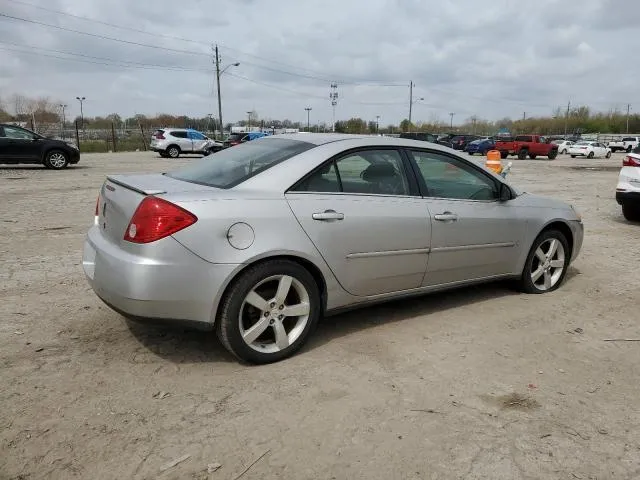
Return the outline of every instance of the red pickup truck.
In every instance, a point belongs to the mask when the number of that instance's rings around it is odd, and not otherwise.
[[[538,156],[545,156],[549,159],[555,159],[558,153],[558,149],[557,145],[550,143],[544,136],[536,135],[519,135],[512,139],[498,140],[495,143],[495,149],[500,151],[503,160],[510,155],[517,155],[519,159],[524,160],[527,156],[531,159],[535,159]]]

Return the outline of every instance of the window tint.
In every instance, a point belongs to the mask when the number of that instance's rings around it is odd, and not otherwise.
[[[176,138],[188,138],[188,135],[186,131],[173,131],[169,133],[171,134],[170,135]]]
[[[15,139],[26,139],[30,140],[34,138],[34,134],[28,131],[24,130],[20,128],[9,126],[4,126],[4,136],[8,138]]]
[[[428,195],[432,197],[443,198],[475,200],[494,200],[498,198],[497,182],[486,174],[476,169],[462,160],[433,152],[417,151],[411,151],[428,190]]]
[[[626,137],[621,140],[623,141],[630,141],[632,142],[636,140],[635,137]]]
[[[334,162],[327,164],[315,172],[293,190],[297,191],[320,192],[337,192],[363,194],[401,195],[409,195],[409,187],[401,155],[397,150],[365,150],[351,153]]]
[[[220,188],[231,188],[285,160],[313,148],[313,144],[301,141],[275,138],[264,141],[244,143],[232,148],[225,149],[217,153],[214,161],[207,157],[184,168],[167,173],[170,177],[189,182]]]
[[[515,141],[526,142],[532,142],[532,137],[530,136],[517,136],[515,139]]]

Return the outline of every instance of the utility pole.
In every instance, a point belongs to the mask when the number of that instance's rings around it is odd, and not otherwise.
[[[65,108],[69,105],[65,104],[59,104],[60,107],[62,112],[61,117],[61,138],[65,139],[64,138],[64,127],[66,122],[65,113]]]
[[[310,132],[310,111],[313,109],[310,107],[305,107],[305,111],[307,112],[307,131]]]
[[[335,132],[335,111],[337,103],[338,97],[337,86],[338,86],[336,82],[332,82],[330,85],[330,92],[329,96],[331,103],[333,112],[332,123],[332,131]]]
[[[526,119],[526,112],[523,112],[523,121],[527,120]]]
[[[628,135],[629,131],[629,124],[630,108],[630,104],[628,104],[627,107],[626,124],[626,132]]]
[[[81,125],[83,132],[83,136],[85,133],[84,117],[83,112],[83,103],[86,99],[86,97],[82,96],[84,97],[76,97],[76,99],[80,102],[81,116]]]
[[[413,95],[413,83],[414,82],[410,81],[409,90],[409,114],[408,118],[409,122],[409,129],[412,123],[412,115]]]
[[[248,121],[247,131],[250,131],[251,127],[251,117],[252,113],[251,111],[247,111]]]
[[[224,137],[224,131],[222,113],[221,95],[220,82],[220,70],[219,53],[217,43],[215,46],[215,62],[216,76],[217,90],[218,110],[220,127],[221,137]]]
[[[379,123],[380,115],[376,115],[376,134],[379,134]]]
[[[565,138],[566,138],[568,130],[568,121],[570,109],[570,102],[569,100],[567,107],[565,118],[565,127],[564,132]]]
[[[451,119],[450,122],[450,127],[452,130],[453,126],[453,118],[455,114],[455,112],[450,112],[449,114]]]

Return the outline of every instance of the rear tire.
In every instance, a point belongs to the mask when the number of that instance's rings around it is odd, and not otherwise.
[[[65,168],[69,165],[69,160],[67,154],[60,150],[52,150],[47,152],[45,158],[44,165],[48,168],[56,170],[60,170]]]
[[[627,153],[631,153],[633,149],[633,148],[630,144],[628,147],[627,145],[626,151]]]
[[[526,149],[523,149],[518,152],[518,159],[522,160],[526,159],[528,153]]]
[[[611,152],[609,152],[611,151],[607,152],[605,156],[607,159],[611,157]]]
[[[627,203],[622,203],[622,209],[623,215],[626,220],[634,222],[640,222],[640,205],[631,205]]]
[[[288,260],[273,260],[250,267],[236,278],[222,301],[216,324],[217,335],[227,350],[241,360],[257,364],[272,363],[291,356],[301,348],[315,328],[322,313],[320,292],[312,275],[300,265]],[[299,307],[301,312],[308,313],[286,315],[287,308]],[[284,280],[287,291],[282,295],[278,293]],[[259,333],[251,337],[252,330]]]
[[[507,159],[508,157],[508,152],[502,152],[500,153],[501,159]]]
[[[538,294],[547,293],[555,290],[563,283],[570,260],[570,253],[567,240],[562,232],[555,230],[546,230],[539,235],[534,242],[527,258],[518,286],[523,293]],[[551,254],[554,247],[555,251]]]
[[[594,152],[590,152],[587,156],[588,159],[593,159],[594,157]]]
[[[547,156],[549,160],[553,160],[557,157],[558,153],[556,150],[552,150]]]
[[[167,150],[167,155],[171,158],[178,158],[180,154],[180,148],[176,146],[170,146]]]
[[[562,154],[567,154],[568,153],[566,149],[563,149],[561,153]]]

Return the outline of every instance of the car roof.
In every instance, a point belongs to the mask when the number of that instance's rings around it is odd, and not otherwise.
[[[435,143],[397,137],[370,135],[344,134],[334,133],[306,133],[301,133],[270,135],[259,139],[259,141],[272,141],[276,139],[286,139],[306,142],[314,145],[319,146],[331,143],[351,141],[356,147],[365,146],[393,146],[413,148],[426,148],[449,152],[454,152],[451,148]]]

